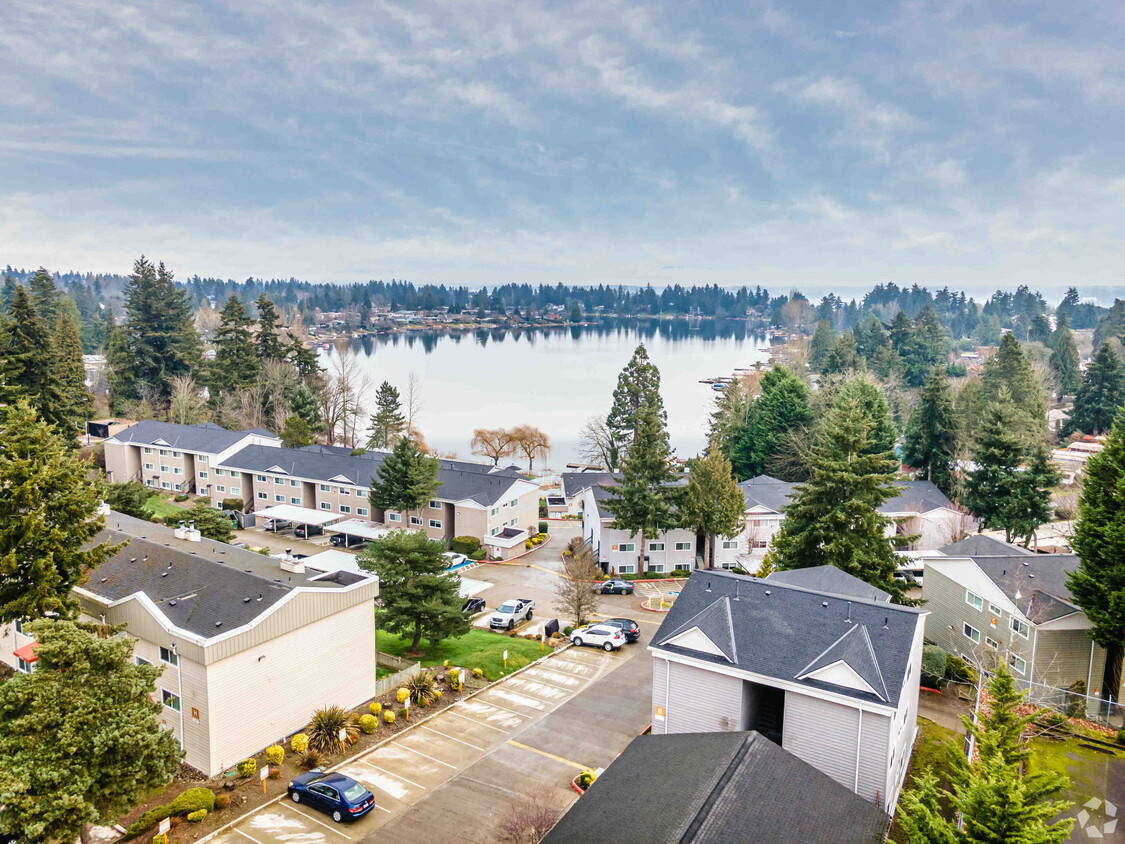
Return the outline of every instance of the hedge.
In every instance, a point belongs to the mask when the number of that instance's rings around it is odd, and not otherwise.
[[[480,548],[470,554],[469,555],[470,559],[477,561],[484,559],[486,555],[486,549]]]
[[[451,550],[456,553],[471,555],[481,547],[481,542],[478,537],[470,536],[456,536],[451,541]]]
[[[293,752],[298,753],[304,752],[308,747],[308,743],[309,743],[307,735],[303,733],[295,733],[290,739],[290,747]]]
[[[548,533],[548,523],[545,521],[539,521],[538,526],[538,530],[540,534],[544,534]]]
[[[194,823],[198,823],[205,819],[208,813],[206,809],[201,809],[190,813],[186,816],[188,821]]]
[[[274,744],[266,749],[266,760],[269,765],[277,766],[283,764],[285,753],[284,748],[278,744]]]
[[[257,770],[255,759],[246,759],[239,763],[236,768],[238,774],[242,777],[251,777]]]
[[[152,808],[146,812],[128,828],[126,835],[130,838],[134,837],[154,826],[161,821],[169,817],[189,815],[200,810],[211,811],[215,809],[215,794],[209,789],[202,786],[184,791],[169,804]]]

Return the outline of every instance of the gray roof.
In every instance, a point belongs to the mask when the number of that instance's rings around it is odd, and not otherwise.
[[[888,828],[889,819],[879,808],[754,731],[640,736],[634,740],[544,838],[542,844],[665,844],[741,844],[750,840],[759,844],[880,844]]]
[[[602,471],[591,471],[593,472],[570,473],[561,473],[562,490],[564,497],[571,497],[585,490],[607,482],[614,477],[614,473]]]
[[[1053,554],[1011,554],[1002,556],[971,556],[975,563],[1033,623],[1040,623],[1081,611],[1074,603],[1073,598],[1066,584],[1067,574],[1078,567],[1079,559],[1076,555]]]
[[[247,550],[206,539],[195,542],[177,539],[172,528],[112,512],[106,518],[106,528],[94,541],[129,542],[89,574],[81,588],[112,602],[142,591],[174,625],[208,639],[249,623],[297,587],[311,584],[319,588],[340,588],[349,584],[339,579],[311,580],[321,573],[296,574],[282,571],[277,560]]]
[[[785,482],[767,475],[761,475],[739,483],[739,487],[743,493],[747,509],[757,505],[779,513],[789,504],[796,484]]]
[[[289,475],[324,482],[343,476],[350,485],[368,487],[387,454],[375,451],[353,456],[348,448],[318,445],[299,448],[281,448],[268,446],[248,445],[223,461],[222,466],[262,473],[280,471]],[[489,506],[499,501],[515,481],[526,480],[519,473],[510,469],[496,469],[487,464],[440,459],[436,497],[450,501],[472,500],[483,506]]]
[[[978,533],[969,536],[961,540],[937,549],[947,556],[978,556],[1031,555],[1033,552],[1018,545],[1006,543],[998,539]]]
[[[923,513],[943,507],[955,510],[955,505],[930,481],[894,481],[899,493],[878,508],[880,513],[899,512],[910,512]],[[739,483],[747,508],[758,506],[780,513],[790,502],[798,485],[766,475],[762,475]]]
[[[832,565],[823,565],[799,569],[773,572],[767,576],[767,580],[778,582],[838,596],[885,602],[890,600],[890,594],[855,577]]]
[[[921,610],[877,601],[843,597],[776,581],[718,571],[694,571],[651,642],[654,650],[685,655],[714,665],[717,670],[732,666],[766,676],[867,701],[897,707]],[[875,689],[877,694],[803,677],[830,651],[843,660]],[[728,639],[732,653],[722,656],[693,650],[667,642],[696,626],[725,653]],[[729,608],[729,615],[716,609],[716,603]]]
[[[230,431],[212,423],[188,425],[154,421],[141,421],[114,435],[113,439],[123,442],[147,445],[153,445],[160,439],[170,448],[213,454],[221,452],[253,434],[272,437],[277,436],[262,429],[255,429],[251,431]]]

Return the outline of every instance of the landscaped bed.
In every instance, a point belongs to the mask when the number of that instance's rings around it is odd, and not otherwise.
[[[167,516],[185,513],[185,506],[174,502],[171,497],[163,494],[157,494],[149,498],[144,505],[144,509],[149,513],[162,519]]]
[[[421,657],[405,656],[411,642],[397,635],[382,631],[377,632],[377,648],[381,652],[420,661],[423,667],[440,666],[447,660],[453,665],[463,666],[468,669],[480,668],[487,679],[493,681],[526,665],[550,651],[550,644],[544,649],[539,642],[487,631],[474,629],[456,639],[448,639],[433,647],[423,638],[422,645],[425,652]],[[505,649],[509,655],[505,672],[503,656]]]

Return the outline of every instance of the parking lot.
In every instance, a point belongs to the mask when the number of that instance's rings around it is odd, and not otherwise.
[[[457,703],[411,730],[346,763],[338,769],[362,783],[375,796],[375,810],[351,824],[334,824],[328,816],[283,798],[256,811],[210,840],[219,844],[341,844],[345,841],[359,841],[369,836],[489,754],[501,749],[533,767],[552,761],[573,776],[590,761],[562,757],[540,749],[523,735],[535,724],[636,654],[647,661],[648,655],[633,645],[626,651],[614,653],[572,647],[495,684],[470,699]]]

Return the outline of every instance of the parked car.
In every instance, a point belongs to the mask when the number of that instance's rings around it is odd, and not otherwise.
[[[367,540],[362,537],[351,535],[338,533],[331,536],[330,543],[332,546],[349,548],[359,546],[365,544]]]
[[[600,594],[619,594],[630,595],[634,594],[634,585],[630,582],[618,579],[609,579],[595,586],[594,591]]]
[[[571,634],[571,640],[575,646],[590,645],[602,648],[608,652],[620,649],[626,642],[626,637],[621,628],[600,623],[575,629]]]
[[[612,618],[599,623],[600,625],[616,627],[620,628],[625,635],[627,644],[637,641],[640,637],[640,629],[638,623],[632,619],[624,618]]]
[[[486,608],[486,603],[483,598],[473,597],[466,600],[463,606],[463,612],[474,615],[483,612]]]
[[[263,526],[265,530],[276,531],[289,529],[292,525],[290,521],[282,519],[268,518],[263,521]]]
[[[372,793],[354,779],[339,773],[326,773],[320,769],[296,777],[288,784],[288,794],[293,803],[304,804],[329,814],[336,823],[358,819],[372,810],[375,804]]]
[[[501,604],[493,613],[490,618],[490,628],[503,628],[511,631],[517,624],[533,618],[534,601],[530,599],[510,599]]]
[[[468,559],[466,555],[454,552],[446,552],[442,554],[445,561],[445,567],[448,569],[464,564]]]
[[[307,538],[311,536],[319,535],[323,535],[323,527],[319,525],[313,525],[301,524],[296,527],[294,532],[297,537],[302,538]]]

